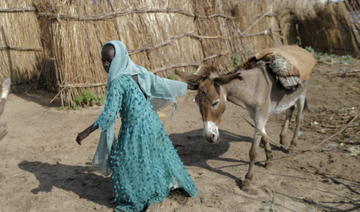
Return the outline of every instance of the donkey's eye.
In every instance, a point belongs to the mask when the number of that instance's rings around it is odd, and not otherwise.
[[[214,108],[221,102],[218,100],[216,101],[214,101],[211,106]]]

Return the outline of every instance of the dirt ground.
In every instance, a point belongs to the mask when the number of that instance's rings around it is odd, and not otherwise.
[[[248,166],[248,153],[254,131],[240,116],[247,115],[245,110],[228,103],[221,125],[221,142],[216,145],[207,143],[202,137],[202,122],[197,106],[191,100],[195,93],[189,92],[187,96],[180,98],[177,112],[172,120],[166,120],[165,125],[183,161],[201,191],[197,198],[185,200],[176,196],[171,196],[158,206],[158,211],[164,212],[173,211],[181,212],[192,211],[213,212],[217,211],[242,212],[263,211],[267,212],[276,211],[360,211],[360,119],[355,120],[346,130],[326,142],[317,149],[300,154],[289,154],[279,150],[279,143],[273,144],[273,152],[276,159],[270,169],[265,169],[261,162],[256,166],[253,184],[256,193],[246,193],[239,189],[237,183],[243,179]],[[0,142],[0,212],[31,212],[74,211],[78,212],[101,211],[112,211],[110,200],[112,192],[110,179],[98,174],[91,169],[90,163],[98,142],[99,132],[94,133],[80,146],[75,143],[75,135],[94,121],[101,112],[102,107],[95,107],[77,110],[65,110],[47,104],[52,95],[41,91],[30,91],[20,95],[10,95],[1,121],[7,123],[9,132]],[[350,65],[318,65],[313,73],[308,94],[309,104],[312,111],[306,113],[298,146],[298,150],[310,149],[339,130],[360,111],[360,62]],[[268,122],[267,131],[274,140],[278,141],[284,115],[276,115]],[[259,148],[259,160],[263,161],[265,157],[263,149]],[[348,73],[355,70],[359,72]]]

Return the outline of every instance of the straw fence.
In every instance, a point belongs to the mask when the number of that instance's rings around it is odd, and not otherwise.
[[[22,1],[2,0],[0,3],[0,66],[0,77],[1,81],[5,77],[11,77],[14,85],[15,84],[23,82],[27,82],[37,77],[39,73],[39,65],[42,51],[42,47],[40,39],[40,34],[39,25],[36,14],[34,12],[34,8],[31,8],[31,1]]]
[[[244,52],[251,52],[241,44],[241,38],[260,35],[255,33],[241,34],[236,31],[236,20],[231,14],[226,12],[231,5],[218,1],[214,6],[213,1],[198,1],[183,0],[179,1],[139,1],[134,8],[134,3],[124,2],[102,3],[90,5],[83,2],[78,2],[57,4],[40,1],[35,2],[38,13],[44,23],[48,23],[46,31],[51,36],[45,48],[50,50],[50,57],[55,58],[56,80],[60,98],[63,104],[69,104],[77,96],[86,90],[96,93],[103,93],[106,75],[101,66],[100,59],[100,52],[101,44],[107,40],[118,39],[124,41],[127,45],[131,56],[135,63],[145,66],[151,71],[161,76],[170,76],[175,69],[182,69],[186,71],[195,71],[204,64],[215,63],[224,71],[229,71],[233,62],[231,58],[236,58],[237,62],[242,62],[248,55]],[[203,11],[206,4],[211,7],[210,11]]]
[[[311,46],[319,51],[340,54],[350,54],[354,56],[360,56],[360,45],[359,32],[360,16],[351,16],[351,13],[359,15],[360,11],[352,11],[348,9],[356,9],[350,7],[350,1],[342,2],[324,5],[322,8],[318,8],[316,12],[316,17],[298,20],[298,32],[301,45],[306,46]]]
[[[326,6],[318,4],[318,1],[262,0],[223,1],[217,0],[188,0],[166,1],[140,0],[135,2],[125,1],[80,1],[60,0],[56,1],[40,0],[16,1],[7,0],[0,4],[0,29],[2,33],[0,43],[0,53],[4,59],[0,61],[0,79],[10,75],[17,83],[23,83],[33,79],[39,80],[45,88],[56,92],[63,105],[69,105],[75,97],[86,91],[100,94],[104,92],[106,79],[106,75],[101,66],[100,53],[102,42],[115,39],[124,41],[134,62],[144,66],[154,73],[164,77],[171,75],[175,69],[193,72],[206,64],[215,64],[224,72],[228,71],[235,65],[244,61],[249,56],[261,49],[282,44],[300,44],[323,48],[310,40],[306,31],[301,29],[309,24],[323,11],[336,14],[336,20],[348,20],[350,32],[347,32],[348,40],[352,40],[345,50],[356,54],[359,43],[357,35],[353,32],[356,28],[349,15],[351,0],[342,6],[342,13],[338,14],[338,10],[324,10]],[[329,42],[324,46],[328,48],[334,43]]]

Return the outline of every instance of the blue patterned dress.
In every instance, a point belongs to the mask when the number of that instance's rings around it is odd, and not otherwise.
[[[112,173],[112,178],[116,204],[116,211],[123,210],[130,212],[143,210],[148,204],[159,202],[167,197],[171,189],[178,187],[183,188],[189,195],[194,197],[197,193],[197,189],[193,181],[188,173],[184,168],[183,164],[172,144],[156,112],[153,110],[150,102],[146,100],[139,87],[130,75],[124,75],[112,81],[108,89],[107,100],[104,110],[96,122],[101,129],[107,129],[115,120],[119,115],[122,119],[122,124],[118,138],[114,144],[110,155],[109,162]]]

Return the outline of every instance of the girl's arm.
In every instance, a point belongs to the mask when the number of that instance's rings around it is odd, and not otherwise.
[[[98,124],[95,123],[91,125],[83,131],[79,133],[77,137],[76,136],[76,141],[80,146],[82,141],[83,140],[94,131],[99,128]]]
[[[117,117],[121,107],[122,98],[122,94],[123,92],[120,84],[120,81],[114,81],[109,85],[105,106],[103,112],[102,112],[97,121],[80,133],[78,135],[76,138],[76,142],[80,145],[81,145],[81,141],[91,134],[94,131],[99,128],[103,129],[103,130],[113,126],[113,124],[115,121]]]
[[[147,73],[151,78],[151,82],[152,86],[151,89],[156,95],[168,98],[175,98],[181,96],[185,94],[187,90],[187,84],[183,82],[175,80],[172,80],[165,78],[160,77],[156,75],[151,72]],[[162,86],[157,86],[160,85]]]

